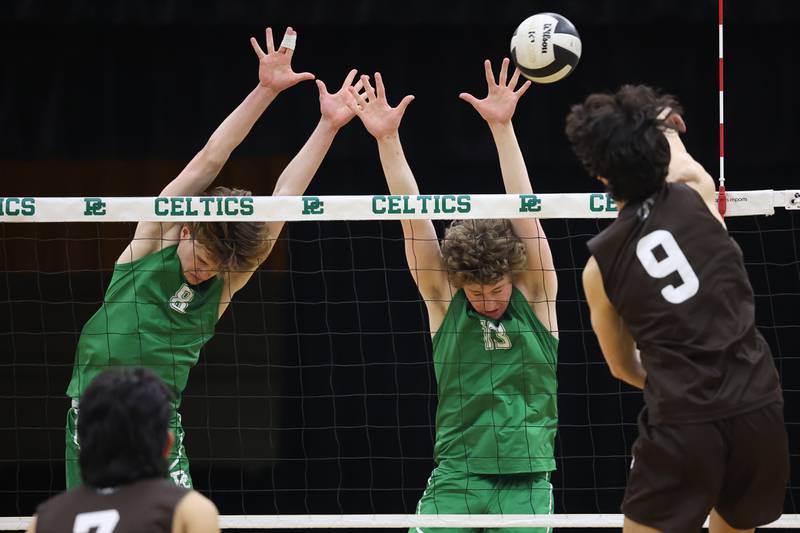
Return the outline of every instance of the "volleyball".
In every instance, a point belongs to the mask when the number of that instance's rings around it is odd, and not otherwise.
[[[512,59],[523,76],[537,83],[552,83],[562,79],[572,72],[580,59],[582,47],[579,35],[574,25],[563,16],[553,13],[539,13],[526,18],[513,33],[510,46]]]

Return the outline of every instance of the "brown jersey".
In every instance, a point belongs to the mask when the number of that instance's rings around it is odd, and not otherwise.
[[[142,480],[115,488],[97,489],[80,486],[56,496],[40,505],[37,510],[36,527],[37,533],[140,533],[171,533],[175,507],[190,491],[175,485],[171,480],[159,478]]]
[[[742,251],[710,211],[697,192],[684,184],[666,184],[662,189],[644,202],[626,205],[612,224],[587,244],[598,264],[608,298],[627,325],[638,346],[647,375],[644,396],[652,424],[703,422],[725,418],[783,399],[770,348],[755,327],[754,298],[744,265]]]

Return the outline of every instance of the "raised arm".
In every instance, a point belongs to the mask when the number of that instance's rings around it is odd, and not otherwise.
[[[323,81],[317,79],[321,116],[318,124],[304,145],[279,176],[272,196],[296,196],[304,193],[328,151],[337,132],[355,116],[349,105],[349,90],[352,86],[356,91],[361,90],[362,84],[360,80],[353,86],[352,84],[357,72],[354,68],[348,74],[339,90],[335,93],[329,93]],[[231,295],[245,285],[257,266],[252,270],[231,274]],[[270,240],[277,239],[286,221],[274,221],[268,223]],[[270,250],[268,249],[262,260],[266,259]]]
[[[295,73],[291,66],[294,45],[286,42],[296,38],[296,33],[290,26],[286,31],[285,42],[291,46],[282,46],[276,50],[273,41],[271,28],[266,28],[266,39],[267,53],[262,50],[256,39],[251,37],[251,44],[259,60],[259,83],[236,109],[227,117],[213,133],[206,144],[177,177],[162,190],[161,196],[188,195],[196,195],[205,191],[214,180],[234,150],[245,138],[259,117],[280,92],[302,81],[313,79],[314,75],[310,73]]]
[[[461,93],[459,97],[472,105],[489,125],[497,148],[505,190],[509,194],[531,194],[533,190],[522,153],[513,128],[512,119],[518,101],[532,84],[528,80],[517,90],[520,74],[517,69],[508,81],[509,59],[505,58],[502,63],[498,81],[496,83],[490,61],[486,60],[484,64],[488,93],[485,98],[479,99],[469,93]],[[535,313],[555,333],[557,329],[555,310],[557,279],[551,251],[545,234],[538,219],[534,218],[512,219],[513,230],[526,243],[527,265],[525,270],[515,275],[515,282],[532,303]]]
[[[399,135],[399,126],[405,111],[413,96],[405,96],[395,108],[391,107],[388,103],[384,84],[380,73],[375,73],[376,88],[372,87],[367,76],[360,78],[366,90],[362,96],[352,89],[351,105],[369,133],[376,139],[382,166],[390,192],[394,195],[419,195],[419,190],[415,178],[405,157]],[[449,287],[435,230],[431,220],[402,220],[402,225],[405,242],[405,251],[409,269],[428,308],[432,331],[438,329],[450,300]]]
[[[199,195],[207,189],[215,179],[235,148],[242,142],[260,116],[280,92],[302,81],[315,78],[312,73],[296,73],[292,70],[291,63],[296,32],[289,26],[284,37],[284,46],[274,49],[271,27],[266,29],[267,54],[263,52],[255,38],[251,38],[251,44],[259,60],[259,83],[244,100],[215,130],[205,145],[178,175],[160,192],[161,196]],[[140,222],[137,227],[133,241],[120,257],[120,262],[129,262],[149,254],[161,247],[161,240],[174,224],[151,222]]]
[[[677,129],[665,128],[664,135],[669,143],[671,156],[668,175],[665,181],[673,183],[684,183],[697,191],[711,212],[719,221],[725,227],[724,221],[718,210],[716,202],[716,187],[713,179],[703,166],[694,159],[688,152],[680,137],[679,133],[685,133],[686,126],[681,116],[671,112],[671,108],[666,108],[661,116]]]

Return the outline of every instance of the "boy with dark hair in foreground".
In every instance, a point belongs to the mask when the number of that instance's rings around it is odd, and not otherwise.
[[[122,533],[215,533],[219,531],[217,510],[213,503],[199,493],[176,485],[167,478],[167,459],[176,437],[169,428],[173,394],[161,379],[148,369],[105,370],[94,379],[81,398],[81,423],[78,430],[81,446],[79,458],[83,485],[54,497],[39,506],[27,533],[68,533],[92,531]]]

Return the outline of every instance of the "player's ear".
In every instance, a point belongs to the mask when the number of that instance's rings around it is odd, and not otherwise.
[[[608,187],[608,181],[607,179],[599,175],[595,178],[599,181],[606,187]]]
[[[181,239],[187,239],[191,237],[191,230],[190,230],[188,225],[184,223],[181,227],[180,236]]]
[[[169,455],[174,445],[175,441],[175,436],[172,430],[167,430],[167,437],[164,452],[163,450],[163,455],[166,459]]]

